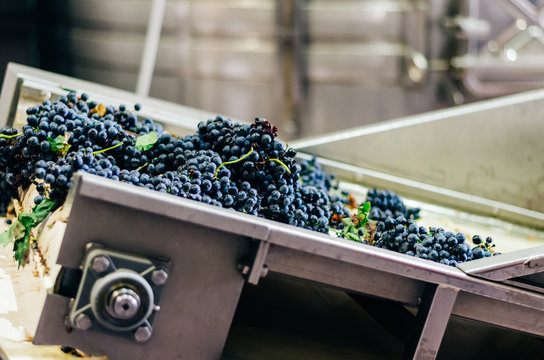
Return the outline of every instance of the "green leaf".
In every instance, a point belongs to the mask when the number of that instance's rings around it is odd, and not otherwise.
[[[347,226],[353,225],[353,224],[352,220],[348,217],[345,217],[344,219],[343,217],[341,221]]]
[[[70,136],[68,132],[63,135],[65,136],[59,135],[54,139],[50,137],[47,139],[51,146],[51,150],[59,155],[64,157],[68,152],[71,146],[68,142]]]
[[[31,230],[44,220],[48,214],[55,210],[59,205],[58,201],[53,201],[45,198],[41,203],[35,206],[32,213],[23,212],[19,213],[18,217],[6,232],[0,234],[0,243],[4,246],[13,241],[14,259],[18,261],[18,266],[24,266],[29,253]]]
[[[17,221],[14,221],[10,227],[6,231],[1,234],[0,235],[0,244],[4,246],[4,247],[8,245],[10,243],[15,240],[14,237],[13,232],[14,234],[14,229],[17,225]]]
[[[359,222],[358,227],[364,227],[368,222],[368,216],[371,206],[370,202],[366,201],[363,205],[358,207],[358,214]]]
[[[364,203],[362,207],[362,210],[367,216],[369,212],[371,207],[371,203],[368,201]]]
[[[351,241],[361,242],[361,240],[359,236],[353,233],[348,233],[344,236],[346,236],[346,239],[353,240]]]
[[[155,143],[157,142],[158,138],[157,132],[153,131],[149,133],[138,137],[136,141],[135,148],[135,150],[146,151],[152,148]]]
[[[19,262],[18,263],[18,267],[25,264],[29,253],[29,241],[30,235],[28,232],[24,237],[23,239],[18,240],[14,242],[14,259]]]
[[[32,213],[35,218],[36,224],[41,222],[53,211],[59,206],[59,203],[56,201],[48,199],[45,199],[33,208]]]
[[[19,223],[22,224],[25,229],[25,230],[30,231],[36,222],[36,218],[33,214],[25,212],[21,212],[23,213],[19,213],[18,218]]]

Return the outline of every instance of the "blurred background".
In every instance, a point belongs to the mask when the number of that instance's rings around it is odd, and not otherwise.
[[[279,127],[282,139],[291,139],[315,135],[544,86],[544,33],[542,28],[544,0],[168,0],[150,89],[150,96],[250,121],[255,117],[266,117]],[[0,1],[0,73],[2,77],[8,60],[128,90],[135,92],[152,0],[25,0],[27,1]]]

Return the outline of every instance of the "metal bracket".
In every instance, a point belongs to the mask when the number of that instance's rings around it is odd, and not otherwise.
[[[438,285],[429,284],[425,289],[420,307],[419,308],[414,326],[412,341],[406,348],[404,359],[435,359],[448,323],[459,289],[444,285]]]
[[[70,303],[70,310],[66,319],[66,325],[75,329],[85,331],[89,330],[132,339],[138,342],[144,342],[151,338],[155,316],[160,309],[159,304],[161,294],[168,277],[168,262],[148,259],[149,258],[103,248],[94,244],[88,244],[87,251],[82,267],[83,272],[76,296]]]
[[[269,241],[260,241],[251,270],[248,277],[248,282],[254,285],[257,285],[260,278],[266,276],[268,272],[268,268],[265,263],[270,245]]]

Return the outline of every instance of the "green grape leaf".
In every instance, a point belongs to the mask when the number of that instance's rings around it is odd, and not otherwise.
[[[347,239],[358,242],[362,242],[359,235],[357,234],[352,233],[348,233],[345,235],[346,239]]]
[[[368,223],[368,215],[370,211],[371,206],[370,202],[366,201],[363,205],[358,207],[357,212],[358,217],[359,219],[358,228],[363,227]]]
[[[18,223],[17,221],[14,221],[6,231],[0,234],[0,244],[5,247],[6,246],[10,243],[15,240],[14,237],[14,230]]]
[[[18,263],[18,269],[22,265],[26,264],[26,259],[28,258],[29,250],[29,241],[30,235],[28,232],[23,238],[14,242],[14,258]]]
[[[54,139],[50,137],[47,139],[51,146],[51,150],[59,155],[64,157],[68,152],[71,146],[68,142],[70,135],[69,133],[65,133],[64,136],[60,135],[59,135]]]
[[[24,266],[29,253],[30,245],[31,230],[39,224],[53,211],[58,207],[59,203],[49,199],[45,199],[33,208],[32,213],[24,212],[19,213],[18,217],[5,233],[0,234],[0,244],[5,246],[13,241],[14,259],[18,261],[18,266]]]
[[[348,218],[343,218],[342,221],[345,225],[342,234],[345,238],[354,241],[358,242],[362,242],[361,235],[359,235],[359,230],[362,229],[365,234],[368,235],[367,230],[366,232],[365,227],[369,220],[368,215],[370,211],[371,206],[370,202],[367,202],[362,205],[357,207],[357,212]]]
[[[135,150],[146,151],[152,148],[155,143],[157,142],[158,138],[157,132],[153,131],[147,134],[143,135],[142,135],[137,138],[135,146]]]
[[[21,212],[18,216],[18,220],[20,224],[22,224],[26,231],[30,231],[36,222],[36,218],[33,214],[25,212]]]
[[[37,205],[32,209],[32,214],[35,218],[35,220],[36,224],[40,223],[53,211],[58,207],[59,203],[55,201],[49,199],[45,199]]]

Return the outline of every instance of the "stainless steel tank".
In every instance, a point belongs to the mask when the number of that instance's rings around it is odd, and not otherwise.
[[[151,88],[151,96],[224,114],[248,121],[257,116],[266,117],[279,126],[284,138],[297,138],[329,132],[542,86],[544,78],[544,49],[540,16],[543,1],[439,0],[343,0],[339,1],[301,0],[276,1],[272,0],[168,0]],[[128,90],[135,90],[151,2],[146,0],[62,0],[53,3],[55,31],[52,39],[58,49],[55,71]]]

